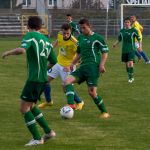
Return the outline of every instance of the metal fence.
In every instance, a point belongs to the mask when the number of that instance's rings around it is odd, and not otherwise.
[[[103,35],[104,37],[105,35],[106,23],[106,19],[103,19],[95,18],[93,19],[89,19],[92,25],[93,31],[94,31]],[[108,22],[108,36],[117,36],[120,29],[120,19],[109,19]],[[58,31],[59,31],[61,26],[65,21],[64,19],[52,19],[52,26],[51,30],[52,29],[51,33],[54,35],[56,35]],[[139,19],[140,24],[144,27],[143,35],[150,35],[150,19]],[[77,19],[73,20],[77,23],[79,20]]]

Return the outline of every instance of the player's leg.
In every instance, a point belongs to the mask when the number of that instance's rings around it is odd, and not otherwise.
[[[76,92],[74,92],[74,101],[76,102],[75,106],[75,110],[82,110],[82,109],[84,105],[84,101],[81,100],[79,96],[78,96]],[[64,93],[66,93],[66,87],[63,85],[62,85]],[[72,86],[73,86],[73,85],[72,84]],[[72,88],[73,90],[73,87]]]
[[[46,102],[44,102],[38,105],[39,108],[45,108],[47,106],[52,106],[53,104],[53,102],[51,98],[51,89],[50,82],[54,79],[58,77],[59,73],[58,68],[59,70],[59,65],[57,64],[55,64],[50,70],[49,69],[47,74],[48,76],[48,82],[45,87],[44,92]]]
[[[139,53],[143,58],[147,65],[148,64],[150,63],[149,59],[146,54],[143,50],[138,50]],[[137,42],[136,44],[136,48],[138,49],[139,48],[139,44]]]
[[[47,139],[52,138],[56,136],[55,132],[49,128],[48,124],[43,115],[39,109],[38,107],[34,106],[31,110],[32,114],[34,115],[35,119],[38,123],[43,129],[45,133],[44,138],[43,136],[44,141],[49,140]]]
[[[32,135],[33,139],[34,140],[32,140],[27,144],[25,145],[27,146],[31,146],[37,144],[42,144],[44,143],[40,135],[36,125],[36,121],[32,112],[31,113],[31,109],[36,101],[36,100],[33,99],[33,94],[32,94],[34,91],[34,87],[35,85],[30,82],[26,82],[26,83],[22,92],[21,97],[20,108],[20,112],[22,113],[25,120],[26,126],[27,124],[28,129]]]
[[[55,136],[56,135],[54,131],[49,128],[48,124],[43,115],[39,109],[38,107],[34,106],[31,108],[32,115],[33,114],[36,121],[44,131],[45,132],[44,141],[45,141],[49,138],[51,138]],[[40,97],[40,96],[44,90],[45,87],[45,83],[39,83],[35,85],[37,86],[36,87],[34,91],[34,95],[35,99],[39,99]]]
[[[128,80],[129,78],[128,82],[131,83],[134,81],[134,74],[133,63],[134,65],[133,61],[129,61],[126,63],[128,70],[127,68],[128,72]]]
[[[99,72],[99,66],[95,65],[89,65],[85,67],[84,70],[87,76],[86,77],[86,81],[88,88],[88,92],[90,96],[91,96],[98,108],[101,112],[101,116],[99,117],[103,118],[107,118],[110,117],[109,113],[108,113],[104,104],[103,100],[100,95],[97,94],[97,88],[99,76],[100,75]]]
[[[142,57],[138,51],[136,49],[135,54],[138,58],[138,62],[141,61]]]
[[[53,102],[51,98],[51,87],[50,82],[54,79],[52,77],[48,76],[48,81],[45,85],[44,91],[45,99],[46,101],[38,105],[39,108],[44,108],[48,106],[52,106],[53,104]]]
[[[65,79],[64,83],[66,92],[67,100],[67,101],[71,108],[75,109],[74,96],[74,89],[72,85],[73,83],[77,82],[76,78],[72,75],[70,75]]]
[[[60,71],[60,75],[62,82],[63,89],[66,94],[65,90],[66,92],[66,89],[64,83],[65,80],[70,73],[70,69],[67,69],[67,67],[64,67],[63,70]],[[84,104],[84,103],[80,98],[74,90],[74,100],[76,103],[76,110],[81,110]]]
[[[104,106],[104,102],[102,98],[102,97],[97,94],[97,87],[92,86],[88,86],[88,92],[90,96],[91,96],[94,101],[94,102],[97,106],[98,108],[101,112],[101,116],[99,117],[104,118],[109,118],[110,116],[106,109],[105,104]]]
[[[51,86],[49,81],[48,83],[46,83],[44,91],[44,94],[46,102],[49,103],[51,102]]]
[[[23,100],[21,100],[20,107],[20,111],[23,115],[26,125],[30,133],[31,133],[34,140],[29,141],[29,143],[24,146],[30,146],[38,144],[42,144],[44,143],[43,139],[42,139],[37,127],[36,122],[36,121],[33,114],[32,113],[30,109],[32,107],[33,103],[34,102],[26,102]]]
[[[138,58],[138,62],[141,61],[142,57],[140,53],[136,50],[135,53],[135,56],[139,57]],[[135,45],[136,49],[140,46],[139,45],[138,42],[135,42]]]

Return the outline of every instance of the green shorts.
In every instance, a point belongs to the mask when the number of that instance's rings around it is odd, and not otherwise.
[[[45,84],[45,82],[43,83],[36,82],[30,81],[26,81],[26,83],[23,89],[22,93],[20,97],[21,99],[27,102],[32,102],[36,103],[38,99],[39,101],[40,97],[40,96],[44,90],[46,82]]]
[[[122,59],[121,57],[122,61],[122,62],[126,62],[133,61],[134,63],[135,56],[135,52],[131,52],[129,53],[122,53]]]
[[[94,87],[92,86],[96,87],[98,83],[98,79],[100,74],[99,71],[99,66],[94,64],[89,64],[91,65],[85,65],[78,68],[78,69],[71,73],[71,75],[75,77],[76,78],[78,83],[80,84],[85,81],[86,81],[87,85],[91,87]]]

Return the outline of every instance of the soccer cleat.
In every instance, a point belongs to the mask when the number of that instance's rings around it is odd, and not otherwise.
[[[84,102],[83,101],[81,102],[76,104],[76,106],[75,110],[82,110],[83,106],[84,106]]]
[[[43,139],[39,140],[35,140],[33,139],[29,141],[30,142],[24,145],[27,146],[31,146],[44,144],[44,140]]]
[[[74,104],[68,104],[72,109],[76,109],[76,105]]]
[[[130,83],[132,83],[134,80],[134,78],[132,78],[127,81]]]
[[[49,102],[44,102],[38,105],[39,108],[44,108],[48,106],[52,106],[53,105],[53,101]]]
[[[51,132],[47,134],[46,133],[43,137],[44,141],[45,142],[50,139],[55,137],[56,135],[56,134],[52,129]]]
[[[104,112],[100,115],[100,119],[101,118],[105,119],[110,118],[110,114],[105,112]]]
[[[147,61],[146,64],[150,64],[150,61]]]

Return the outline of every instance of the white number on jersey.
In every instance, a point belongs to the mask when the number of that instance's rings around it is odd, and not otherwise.
[[[43,48],[42,49],[42,53],[41,51],[40,56],[45,57],[47,57],[47,59],[50,53],[50,52],[49,48],[50,44],[49,42],[45,42],[42,40],[40,40],[40,44],[41,43]]]

